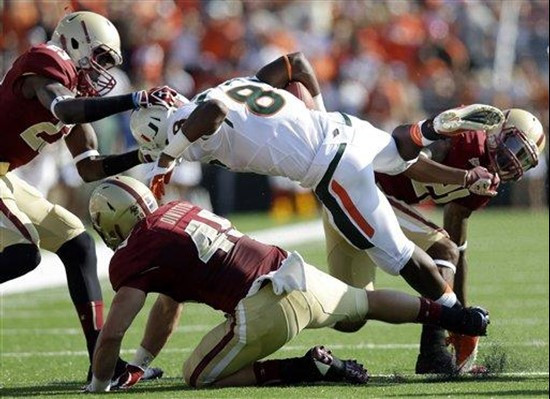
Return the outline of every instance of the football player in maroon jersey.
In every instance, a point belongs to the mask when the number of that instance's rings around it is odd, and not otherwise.
[[[100,15],[89,12],[75,12],[64,17],[57,26],[50,42],[31,47],[15,61],[0,84],[0,111],[2,118],[0,156],[0,283],[19,277],[34,269],[40,262],[40,247],[56,253],[65,266],[70,294],[85,333],[90,360],[98,333],[103,323],[103,303],[96,271],[95,244],[79,219],[68,211],[48,201],[35,189],[10,172],[34,159],[46,145],[64,139],[73,157],[79,173],[85,182],[91,181],[122,172],[147,160],[138,150],[119,155],[101,156],[97,150],[97,136],[89,123],[119,112],[152,105],[170,105],[173,93],[168,87],[103,98],[97,96],[107,94],[116,84],[108,69],[122,63],[119,34],[112,23]]]
[[[340,321],[356,322],[372,319],[393,323],[432,323],[457,332],[474,335],[484,335],[489,321],[487,312],[480,308],[446,307],[428,299],[415,297],[395,291],[371,291],[352,287],[304,262],[298,252],[290,253],[278,247],[260,243],[237,231],[228,220],[187,202],[173,201],[159,208],[151,191],[143,184],[129,177],[120,176],[103,181],[91,195],[89,209],[93,225],[108,246],[115,250],[109,269],[111,283],[116,293],[105,324],[100,334],[93,359],[93,377],[87,391],[108,391],[111,386],[111,379],[124,334],[144,304],[147,294],[154,292],[160,294],[150,313],[142,343],[127,371],[113,386],[127,389],[138,381],[143,372],[164,345],[177,324],[184,302],[199,302],[226,313],[227,319],[209,332],[184,364],[184,379],[191,387],[260,385],[278,383],[286,384],[317,381],[340,381],[364,384],[368,378],[366,370],[354,361],[338,359],[324,346],[313,347],[302,357],[287,359],[259,361],[283,346],[305,328],[329,327]]]
[[[468,220],[473,212],[484,207],[497,192],[499,181],[517,181],[528,170],[537,165],[539,157],[545,145],[545,135],[541,124],[535,116],[521,109],[504,110],[505,121],[502,127],[488,134],[481,131],[470,130],[449,139],[432,144],[423,158],[403,174],[396,175],[376,174],[377,183],[387,196],[405,235],[431,256],[445,279],[452,285],[461,303],[466,305],[466,276],[467,268],[466,253]],[[468,372],[474,364],[478,338],[451,334],[447,341],[445,331],[439,327],[425,325],[422,332],[420,352],[416,366],[417,373],[433,373]],[[373,286],[375,265],[369,258],[355,251],[335,233],[327,234],[327,243],[332,259],[329,263],[331,274],[356,287]],[[493,181],[489,191],[483,195],[478,195],[445,178],[441,179],[445,184],[424,183],[416,179],[420,169],[444,176],[446,167],[464,169],[482,166],[492,171],[498,179]],[[411,206],[428,199],[445,206],[443,228],[427,219]],[[451,344],[454,352],[454,359],[446,348],[446,341]],[[329,224],[325,220],[325,228],[330,228]]]

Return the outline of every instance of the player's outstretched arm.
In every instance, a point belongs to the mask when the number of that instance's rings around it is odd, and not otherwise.
[[[447,184],[460,185],[467,188],[474,194],[493,197],[497,194],[496,189],[498,177],[490,172],[485,168],[481,166],[477,166],[471,169],[467,170],[450,167],[434,161],[424,156],[420,156],[417,162],[410,166],[403,174],[413,180],[425,183]]]
[[[93,374],[92,381],[87,388],[88,391],[97,392],[108,391],[120,350],[121,343],[124,336],[134,319],[143,306],[146,298],[146,293],[138,289],[127,287],[121,287],[116,294],[112,302],[107,319],[102,329],[97,341],[92,364]]]
[[[129,389],[141,380],[146,370],[165,344],[177,326],[181,315],[182,305],[163,294],[159,294],[158,298],[150,311],[143,339],[132,361],[130,361],[126,367],[126,372],[121,375],[112,385],[112,389]]]
[[[318,110],[326,111],[322,98],[320,86],[313,68],[302,52],[287,54],[268,64],[261,68],[256,75],[258,79],[276,88],[285,88],[291,81],[298,81],[304,85],[312,96]]]
[[[127,94],[107,97],[84,97],[76,98],[74,93],[57,81],[46,77],[35,75],[25,79],[22,89],[26,97],[31,98],[35,95],[44,107],[50,110],[53,115],[65,124],[76,124],[93,122],[118,113],[142,107],[148,107],[152,105],[160,105],[167,106],[174,103],[177,93],[166,86],[152,89],[148,91],[142,90]]]
[[[147,161],[142,155],[139,150],[134,150],[123,154],[104,156],[100,155],[98,151],[97,137],[94,130],[90,124],[81,124],[74,127],[70,133],[65,139],[66,144],[73,156],[79,174],[85,182],[89,182],[99,180],[106,177],[118,174]]]

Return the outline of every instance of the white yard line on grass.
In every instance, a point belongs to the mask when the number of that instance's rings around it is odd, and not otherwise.
[[[330,345],[330,349],[337,350],[360,350],[364,349],[373,350],[418,350],[419,343],[403,343],[383,344],[361,343],[359,344],[334,344]],[[86,351],[49,351],[47,352],[6,352],[0,354],[0,358],[5,357],[15,358],[22,357],[59,357],[84,356],[88,355]],[[547,347],[549,342],[539,341],[533,341],[529,342],[492,342],[480,343],[480,348],[487,347]],[[180,348],[167,348],[163,349],[162,353],[181,354],[190,352],[195,348],[191,347],[184,347]],[[283,351],[295,351],[300,352],[308,350],[311,347],[303,345],[287,345],[278,350]],[[128,349],[120,351],[123,354],[133,354],[136,350]]]
[[[20,278],[4,283],[0,289],[0,295],[19,293],[33,291],[45,288],[66,285],[66,279],[64,267],[56,255],[44,252],[41,264],[32,272]],[[307,243],[321,240],[324,236],[323,233],[322,222],[318,220],[252,232],[247,234],[259,241],[282,247]],[[98,242],[96,246],[98,265],[98,274],[100,278],[108,277],[108,265],[113,252],[103,244]]]

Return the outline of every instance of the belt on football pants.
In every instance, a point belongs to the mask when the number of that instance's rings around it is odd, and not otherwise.
[[[333,217],[334,223],[340,232],[357,248],[363,250],[370,248],[374,246],[360,231],[353,223],[343,210],[336,199],[331,193],[329,189],[329,185],[333,178],[334,172],[342,157],[348,143],[341,143],[333,159],[330,163],[325,173],[320,182],[315,189],[315,194],[324,205]],[[344,120],[349,120],[349,126],[351,126],[351,121],[348,116],[342,113]]]

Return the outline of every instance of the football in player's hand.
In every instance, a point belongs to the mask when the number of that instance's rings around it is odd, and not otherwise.
[[[288,91],[303,102],[304,102],[307,108],[312,109],[316,109],[316,106],[310,93],[306,87],[301,83],[297,81],[293,81],[288,84],[284,89]]]

